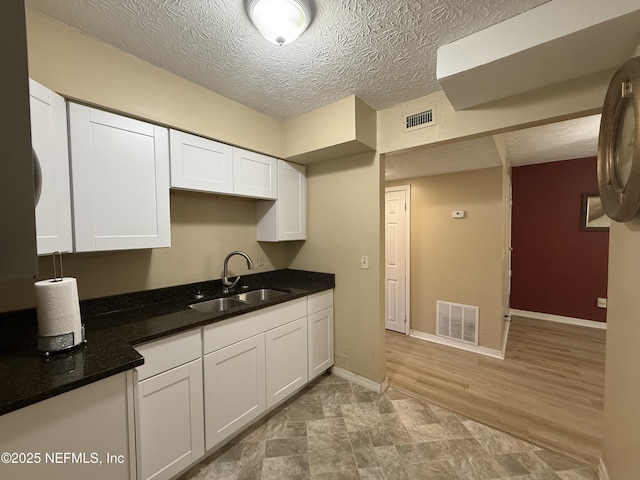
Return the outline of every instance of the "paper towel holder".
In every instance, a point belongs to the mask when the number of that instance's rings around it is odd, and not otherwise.
[[[53,353],[65,351],[77,346],[83,345],[87,343],[85,336],[84,323],[81,326],[81,341],[76,344],[75,339],[75,334],[73,331],[68,333],[51,336],[42,336],[38,335],[37,339],[38,341],[38,349],[43,352],[43,355],[48,356]]]
[[[78,346],[84,345],[88,342],[86,340],[84,324],[80,325],[81,338],[79,342],[76,342],[75,335],[73,331],[67,333],[48,336],[43,336],[37,335],[37,342],[38,348],[46,358],[53,353],[62,352]],[[59,250],[52,253],[53,263],[53,282],[58,282],[64,280],[62,261],[62,254]],[[56,255],[58,258],[60,273],[60,277],[57,276]]]

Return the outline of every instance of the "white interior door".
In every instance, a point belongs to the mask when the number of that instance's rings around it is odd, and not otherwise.
[[[409,265],[409,216],[410,186],[400,186],[398,187],[389,187],[385,189],[385,301],[386,307],[385,328],[391,330],[403,333],[409,333],[409,297],[408,293]]]

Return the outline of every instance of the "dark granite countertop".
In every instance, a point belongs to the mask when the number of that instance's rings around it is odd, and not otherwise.
[[[86,332],[87,344],[65,352],[60,352],[45,358],[36,346],[37,318],[35,309],[0,314],[0,415],[142,365],[145,360],[132,346],[212,323],[333,288],[335,284],[335,275],[295,270],[285,269],[243,276],[240,282],[250,290],[266,287],[286,291],[287,294],[264,302],[232,308],[220,313],[204,313],[188,308],[190,304],[223,296],[221,281],[217,280],[81,301],[81,313]],[[204,298],[196,300],[197,292],[205,294]]]

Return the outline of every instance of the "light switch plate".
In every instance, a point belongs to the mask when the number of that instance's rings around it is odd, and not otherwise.
[[[368,256],[364,255],[362,255],[361,258],[361,269],[368,269],[369,267],[369,260]]]
[[[465,218],[465,213],[467,213],[463,210],[454,210],[452,213],[452,218],[459,219]]]

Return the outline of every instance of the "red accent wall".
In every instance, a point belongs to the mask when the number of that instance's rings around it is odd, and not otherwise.
[[[606,322],[606,309],[596,307],[597,297],[607,297],[608,231],[584,231],[580,230],[581,199],[582,193],[597,193],[596,157],[517,167],[512,168],[513,205],[512,210],[512,282],[510,308]]]

